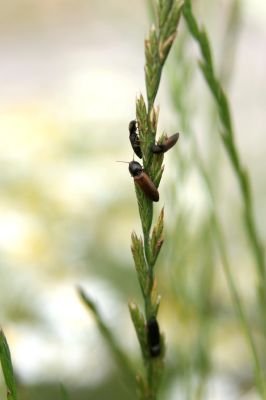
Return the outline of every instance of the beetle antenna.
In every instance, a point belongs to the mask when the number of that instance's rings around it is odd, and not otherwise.
[[[116,160],[116,162],[127,163],[129,164],[129,162],[124,161]]]

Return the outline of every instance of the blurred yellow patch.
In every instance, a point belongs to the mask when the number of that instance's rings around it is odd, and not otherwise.
[[[55,146],[61,141],[62,133],[59,125],[49,109],[46,109],[43,104],[35,105],[29,104],[24,106],[19,105],[5,110],[0,113],[0,153],[2,158],[12,161],[13,160],[25,160],[35,162],[39,162],[50,156],[54,151]]]

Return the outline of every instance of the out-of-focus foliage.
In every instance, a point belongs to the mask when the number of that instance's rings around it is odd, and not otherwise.
[[[128,142],[128,124],[135,116],[134,101],[140,90],[144,92],[144,64],[143,41],[149,25],[144,2],[65,1],[21,1],[1,3],[0,51],[3,56],[0,67],[0,221],[0,321],[8,338],[17,379],[19,399],[62,399],[60,381],[64,384],[70,399],[136,398],[123,383],[122,375],[97,331],[95,322],[85,311],[77,296],[76,285],[82,284],[99,307],[106,322],[136,368],[141,368],[141,356],[127,307],[128,299],[139,301],[140,293],[130,251],[131,230],[140,233],[133,183],[124,164],[116,164],[116,160],[130,161],[133,155]],[[170,399],[239,397],[239,393],[254,394],[250,358],[229,294],[211,227],[213,204],[197,163],[199,158],[208,173],[215,201],[215,211],[223,229],[232,272],[255,332],[258,346],[262,339],[257,329],[258,315],[255,305],[255,279],[250,252],[244,235],[237,187],[218,136],[217,114],[203,81],[197,71],[196,61],[198,54],[182,22],[158,100],[164,110],[160,122],[169,134],[180,130],[180,140],[165,162],[164,180],[160,187],[160,200],[165,210],[165,230],[164,245],[158,258],[159,263],[157,284],[163,296],[158,318],[166,339],[166,368],[161,398]],[[262,82],[266,63],[257,56],[263,54],[264,24],[255,24],[264,17],[255,12],[255,1],[250,14],[243,4],[242,19],[231,20],[233,1],[204,1],[197,2],[196,17],[205,24],[211,39],[216,63],[232,100],[239,149],[251,174],[259,231],[265,236],[265,204],[263,104],[265,100]],[[0,382],[0,399],[4,398],[5,392]],[[223,44],[236,43],[236,50]],[[250,70],[255,73],[251,83]],[[240,26],[239,32],[231,28]]]

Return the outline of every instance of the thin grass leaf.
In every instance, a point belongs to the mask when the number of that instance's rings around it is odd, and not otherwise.
[[[136,183],[135,188],[137,199],[140,218],[141,220],[142,228],[145,237],[149,236],[149,233],[151,228],[153,216],[153,203],[143,192]],[[147,253],[146,256],[147,258]]]
[[[110,351],[114,358],[120,366],[124,376],[129,386],[132,386],[132,378],[134,374],[132,369],[131,364],[125,352],[121,348],[118,343],[116,339],[109,328],[104,321],[95,303],[85,292],[81,287],[77,288],[80,298],[84,304],[93,314],[97,323],[99,329]]]
[[[13,368],[12,363],[11,356],[8,344],[6,338],[2,329],[0,327],[0,359],[2,367],[5,382],[7,389],[7,400],[17,400],[16,386]]]
[[[64,385],[63,384],[62,382],[60,385],[60,389],[61,399],[64,400],[70,400],[70,398]]]
[[[137,373],[136,377],[137,387],[137,391],[138,399],[141,400],[147,400],[149,397],[149,388],[146,379],[139,373]]]
[[[147,293],[149,285],[148,278],[148,271],[144,254],[144,250],[143,243],[142,239],[137,237],[137,235],[133,232],[131,236],[131,249],[136,269],[136,270],[138,274],[138,278],[141,288],[144,297],[147,296],[148,293]]]
[[[157,317],[161,300],[161,295],[158,294],[157,285],[157,280],[158,279],[154,278],[153,286],[151,292],[151,304],[150,313],[148,317],[148,318],[153,317]]]
[[[152,262],[152,266],[155,264],[160,251],[161,247],[163,243],[163,232],[164,212],[164,208],[162,208],[156,225],[154,226],[151,238],[150,246],[151,250]]]
[[[140,345],[143,357],[146,361],[149,357],[148,345],[147,340],[147,333],[145,324],[145,320],[143,315],[140,311],[137,305],[132,300],[129,304],[129,309],[132,321],[134,325],[135,329]]]

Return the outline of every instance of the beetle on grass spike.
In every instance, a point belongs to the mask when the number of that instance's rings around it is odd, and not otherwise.
[[[160,355],[161,351],[161,343],[159,327],[156,317],[153,316],[148,320],[147,325],[147,338],[150,355],[152,357],[157,357]]]
[[[132,148],[136,155],[140,158],[142,158],[142,153],[140,145],[140,141],[139,136],[137,132],[137,122],[136,120],[132,120],[129,124],[129,137]]]
[[[123,161],[117,161],[119,162],[128,163],[129,165],[129,170],[130,174],[134,179],[135,185],[136,183],[146,196],[146,197],[155,202],[159,202],[159,193],[156,187],[148,175],[144,170],[140,163],[137,163],[139,162],[132,160],[134,161],[129,162]]]
[[[139,163],[135,161],[131,161],[129,164],[129,171],[131,175],[134,179],[134,182],[139,186],[146,196],[147,197],[151,200],[155,202],[159,202],[159,193],[156,187],[150,178]]]
[[[166,139],[163,143],[159,144],[153,144],[152,147],[152,152],[156,154],[165,153],[175,145],[179,137],[179,133],[176,133]]]

